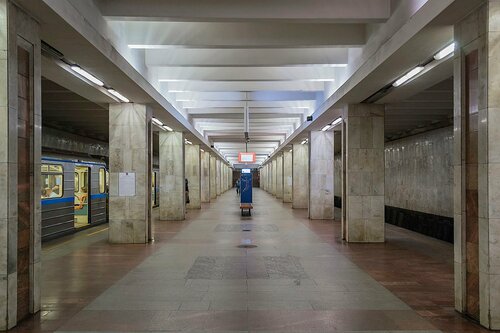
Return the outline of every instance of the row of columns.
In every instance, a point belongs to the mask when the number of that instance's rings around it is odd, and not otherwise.
[[[110,153],[109,164],[110,179],[109,202],[109,240],[113,243],[145,243],[153,238],[151,199],[152,110],[147,106],[132,103],[110,105],[109,114],[110,134],[109,149]],[[160,131],[159,136],[159,194],[160,200],[159,219],[165,221],[179,221],[185,219],[186,209],[200,209],[203,203],[208,203],[232,187],[232,169],[216,156],[202,150],[199,145],[186,144],[183,132]],[[123,180],[132,175],[135,189],[124,196],[122,187],[128,186]]]
[[[371,104],[347,105],[341,113],[343,121],[335,130],[342,132],[338,137],[343,142],[341,155],[343,160],[341,200],[343,209],[342,219],[343,237],[349,242],[384,242],[384,106]],[[286,203],[292,203],[293,209],[308,209],[308,218],[318,220],[333,220],[335,208],[334,185],[334,130],[329,131],[309,131],[308,139],[299,144],[293,144],[292,149],[276,154],[271,160],[264,164],[261,170],[261,182],[264,190]]]

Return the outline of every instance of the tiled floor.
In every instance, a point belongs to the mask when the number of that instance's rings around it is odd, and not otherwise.
[[[253,217],[241,218],[235,193],[231,190],[200,211],[190,211],[188,220],[182,223],[156,222],[155,243],[147,245],[111,245],[106,242],[106,227],[95,228],[44,246],[43,285],[43,311],[32,319],[21,323],[15,332],[169,332],[174,331],[205,332],[434,332],[482,332],[480,328],[464,319],[453,311],[452,246],[392,226],[387,227],[388,242],[384,244],[345,244],[339,240],[339,225],[330,221],[308,221],[305,210],[294,210],[259,189],[255,189]]]

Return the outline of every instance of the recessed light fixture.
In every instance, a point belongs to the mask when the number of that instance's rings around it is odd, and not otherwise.
[[[293,149],[290,149],[289,152],[293,152]]]
[[[168,127],[170,126],[165,125],[161,126],[166,130],[170,132],[174,131],[171,129],[173,128]]]
[[[89,81],[99,86],[104,86],[104,82],[100,80],[93,75],[89,73],[77,65],[71,65],[70,68],[75,72]]]
[[[423,66],[417,66],[406,74],[400,78],[395,82],[393,84],[394,87],[397,87],[401,85],[414,77],[421,72],[424,68]]]
[[[110,88],[111,89],[107,89],[108,92],[123,102],[127,103],[131,102],[127,98],[115,90]]]
[[[192,145],[192,142],[186,139],[185,138],[185,143],[191,145]]]
[[[152,118],[152,122],[161,127],[163,126],[163,123],[158,119],[154,117]]]
[[[453,53],[455,48],[455,43],[453,42],[434,55],[434,59],[436,60],[440,60],[447,57],[449,55]]]
[[[330,129],[331,127],[331,125],[329,124],[325,126],[324,126],[321,131],[325,132],[326,131]]]
[[[203,148],[202,150],[200,147],[200,151],[203,152],[205,152]]]
[[[308,139],[304,139],[301,143],[303,145],[307,143],[308,141]]]

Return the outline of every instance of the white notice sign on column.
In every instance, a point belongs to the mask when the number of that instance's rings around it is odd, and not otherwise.
[[[131,197],[136,195],[135,178],[135,173],[127,172],[125,173],[119,173],[119,196],[122,197]]]

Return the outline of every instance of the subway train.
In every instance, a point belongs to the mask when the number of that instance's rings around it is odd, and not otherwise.
[[[42,241],[54,239],[77,231],[108,222],[108,199],[109,177],[107,163],[99,159],[74,157],[70,155],[51,154],[51,155],[44,154],[41,161],[41,174],[42,178],[41,195],[42,219]],[[159,204],[159,188],[157,180],[158,170],[155,169],[152,176],[152,205],[156,208]]]

